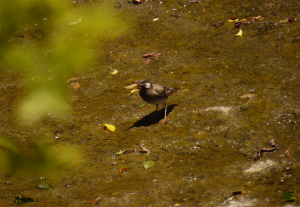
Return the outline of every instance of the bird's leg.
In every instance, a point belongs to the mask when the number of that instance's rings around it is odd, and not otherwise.
[[[150,122],[151,122],[155,119],[158,108],[159,105],[156,105],[156,110],[154,115]]]
[[[159,123],[163,124],[167,122],[167,107],[166,103],[164,103],[165,112],[165,116],[164,119]]]

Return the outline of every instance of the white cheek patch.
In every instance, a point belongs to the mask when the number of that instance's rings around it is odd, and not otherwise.
[[[152,85],[148,82],[145,83],[145,88],[150,88],[151,86]]]

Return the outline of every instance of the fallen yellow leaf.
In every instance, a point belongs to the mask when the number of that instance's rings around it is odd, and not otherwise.
[[[116,127],[112,125],[108,124],[104,124],[105,127],[109,130],[113,132],[115,131]]]
[[[118,70],[113,70],[113,71],[109,73],[113,75],[114,75],[118,73]]]
[[[241,27],[239,31],[237,34],[234,35],[237,37],[241,37],[242,36],[242,32]]]
[[[136,92],[140,90],[137,89],[133,89],[133,91],[132,89],[129,95],[131,95]]]
[[[118,70],[114,69],[113,68],[109,66],[111,68],[112,72],[109,73],[113,75],[114,75],[118,73]]]
[[[75,25],[81,22],[82,20],[82,16],[81,18],[73,22],[66,24],[68,25],[72,25],[70,26]]]
[[[233,20],[229,19],[228,22],[238,22],[240,20],[238,18]]]

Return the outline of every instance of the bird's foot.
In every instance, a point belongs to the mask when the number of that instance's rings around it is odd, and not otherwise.
[[[162,124],[167,123],[167,117],[166,117],[161,121],[159,122]]]

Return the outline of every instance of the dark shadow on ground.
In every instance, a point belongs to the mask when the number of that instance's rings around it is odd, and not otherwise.
[[[149,114],[145,116],[136,122],[135,122],[133,126],[132,126],[125,130],[128,130],[135,127],[148,126],[153,125],[159,123],[159,121],[163,119],[164,117],[165,110],[163,107],[162,109],[158,110],[154,120],[153,118],[155,114],[155,110]],[[170,104],[167,108],[167,116],[177,105],[175,104],[171,105]]]

